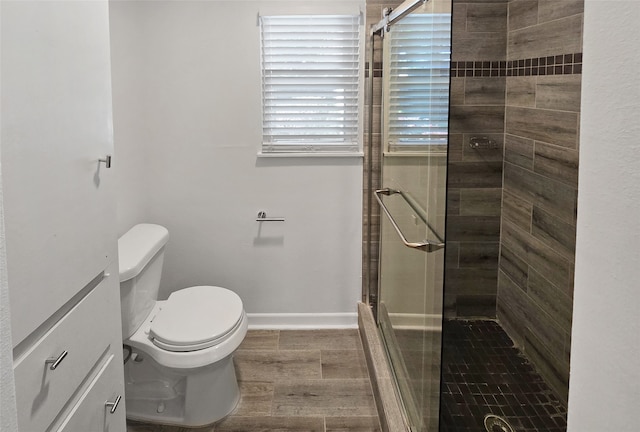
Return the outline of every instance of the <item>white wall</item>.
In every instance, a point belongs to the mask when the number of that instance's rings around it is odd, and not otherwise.
[[[149,154],[150,142],[146,139],[147,131],[146,86],[148,70],[146,59],[146,41],[147,33],[142,25],[145,21],[146,8],[143,2],[127,1],[115,2],[111,1],[109,9],[110,17],[110,40],[112,56],[112,82],[113,104],[114,140],[117,144],[114,149],[112,168],[116,174],[116,189],[118,193],[117,224],[118,235],[122,235],[135,224],[148,219],[148,191],[151,180],[148,174]]]
[[[165,225],[171,233],[165,261],[162,295],[190,285],[214,284],[230,288],[241,296],[249,313],[331,313],[347,314],[355,326],[355,312],[361,289],[361,244],[362,158],[257,158],[261,137],[261,93],[258,13],[303,11],[315,4],[358,12],[361,2],[202,1],[148,2],[111,2],[116,170],[120,176],[119,227],[120,234],[135,223],[147,221]],[[255,223],[258,210],[265,210],[269,216],[286,216],[286,223]]]
[[[2,179],[0,173],[0,430],[5,431],[12,431],[17,430],[17,411],[15,393],[15,383],[13,373],[13,363],[9,295],[7,272],[6,249],[6,242],[4,226],[4,213]],[[0,17],[2,14],[2,4],[0,4]]]
[[[609,431],[632,432],[640,429],[640,256],[638,249],[640,238],[640,87],[637,74],[640,64],[637,48],[640,37],[640,0],[624,1],[585,0],[585,5],[581,135],[574,311],[571,357],[568,432],[590,432]]]
[[[6,247],[5,240],[4,220],[3,197],[2,180],[0,175],[0,390],[0,431],[17,431],[17,417],[13,368],[12,343],[10,317],[9,297],[7,279]]]

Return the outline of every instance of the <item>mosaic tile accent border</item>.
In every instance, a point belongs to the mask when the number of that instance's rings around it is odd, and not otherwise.
[[[492,77],[507,76],[507,61],[451,61],[451,77]]]
[[[524,76],[565,75],[578,74],[582,74],[582,53],[567,54],[505,61],[451,61],[451,77],[501,77]],[[374,77],[382,77],[382,62],[374,62]],[[365,70],[365,77],[369,76],[368,61]]]
[[[382,77],[382,62],[374,62],[373,65],[373,76],[377,78]],[[365,78],[369,77],[369,61],[365,62]]]
[[[561,75],[582,74],[582,53],[567,54],[505,61],[451,61],[451,77],[497,77],[528,76]]]

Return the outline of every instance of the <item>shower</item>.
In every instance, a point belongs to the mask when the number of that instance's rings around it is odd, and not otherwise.
[[[368,13],[378,8],[383,20],[372,24],[368,50],[368,144],[365,166],[365,261],[363,299],[372,308],[392,373],[408,431],[566,431],[577,184],[578,144],[577,128],[580,96],[582,1],[573,1],[558,9],[548,2],[535,2],[495,1],[448,0],[406,1],[400,4],[369,4]]]

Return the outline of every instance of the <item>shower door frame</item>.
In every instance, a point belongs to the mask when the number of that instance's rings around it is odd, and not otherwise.
[[[370,91],[368,133],[368,170],[367,183],[368,189],[367,204],[368,218],[366,244],[366,254],[365,261],[367,265],[366,278],[363,293],[363,301],[371,307],[383,341],[390,363],[394,356],[381,329],[380,314],[386,315],[385,310],[380,310],[380,283],[382,279],[381,266],[382,244],[378,253],[378,281],[374,285],[371,275],[372,240],[373,236],[371,220],[373,212],[372,208],[374,193],[380,192],[379,188],[374,188],[372,175],[374,166],[373,138],[374,112],[373,96],[375,88],[374,79],[374,54],[376,46],[376,37],[384,39],[385,34],[393,23],[400,20],[420,6],[428,2],[430,0],[407,0],[395,10],[385,9],[383,19],[372,27],[370,32],[369,87]],[[395,371],[393,371],[395,388],[400,402],[403,406],[406,424],[412,431],[416,430],[411,426],[415,426],[422,430],[423,424],[421,420],[417,424],[410,420],[409,410],[415,410],[416,408],[410,408],[402,395],[407,394],[407,390],[402,390]],[[379,157],[381,171],[383,167],[383,152],[381,151]],[[395,222],[391,222],[400,236],[403,237]],[[384,210],[391,221],[394,219]],[[445,203],[446,201],[446,179],[445,181]],[[382,148],[387,147],[383,141]],[[383,207],[382,201],[376,197]],[[439,246],[444,247],[444,241]],[[445,156],[445,167],[446,165],[447,156]],[[382,230],[382,221],[379,229]],[[443,303],[439,307],[443,309]],[[394,339],[392,332],[390,337]],[[438,385],[438,395],[440,390]]]

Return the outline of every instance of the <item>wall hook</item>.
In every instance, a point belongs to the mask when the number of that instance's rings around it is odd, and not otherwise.
[[[105,163],[105,167],[107,168],[111,168],[112,155],[106,155],[105,158],[98,159],[100,163]]]

